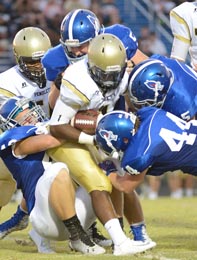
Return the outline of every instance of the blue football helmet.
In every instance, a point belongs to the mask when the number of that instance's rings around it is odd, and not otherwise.
[[[84,9],[77,9],[75,10],[70,12],[66,15],[61,24],[60,31],[60,37],[61,35],[60,41],[65,51],[67,57],[71,63],[75,62],[85,57],[83,56],[85,55],[80,56],[80,57],[73,54],[71,49],[69,48],[72,47],[78,47],[88,42],[92,39],[99,34],[100,28],[100,23],[98,19],[94,13],[88,10]]]
[[[40,106],[36,104],[36,102],[28,98],[21,96],[14,96],[16,97],[9,98],[1,105],[0,110],[0,130],[5,131],[12,128],[20,126],[25,125],[26,121],[29,124],[34,125],[39,122],[43,122],[47,120],[47,116],[46,115]],[[25,110],[26,109],[28,109],[27,112],[21,119],[16,121],[15,119],[17,115],[21,112]]]
[[[123,111],[119,111],[118,110],[111,112],[104,115],[98,123],[95,136],[97,144],[102,151],[109,156],[116,158],[121,155],[123,151],[124,152],[128,146],[135,132],[134,125],[135,127],[136,116],[132,113],[128,113]]]
[[[134,107],[137,109],[143,106],[151,106],[162,107],[164,101],[168,91],[173,81],[173,74],[171,70],[165,66],[165,65],[162,61],[154,59],[149,59],[140,63],[134,67],[129,76],[128,85],[128,90],[130,99]]]

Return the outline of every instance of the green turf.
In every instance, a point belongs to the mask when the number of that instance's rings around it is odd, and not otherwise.
[[[0,241],[0,260],[40,260],[45,259],[49,260],[60,259],[72,260],[77,259],[83,260],[87,259],[104,260],[119,259],[124,260],[128,259],[135,260],[144,260],[148,259],[155,260],[193,260],[197,259],[197,230],[196,226],[197,222],[197,198],[185,199],[175,200],[165,197],[163,197],[157,200],[153,201],[145,199],[142,200],[142,204],[146,221],[148,232],[152,239],[157,242],[157,247],[153,250],[140,255],[134,256],[116,257],[111,254],[111,250],[109,248],[106,255],[98,256],[84,256],[78,253],[71,252],[67,245],[67,242],[53,242],[52,245],[58,254],[50,255],[38,254],[36,248],[33,244],[27,245],[20,245],[16,244],[15,240],[24,240],[25,242],[29,242],[28,237],[28,229],[10,234],[8,237]],[[16,208],[16,204],[11,203],[1,210],[0,215],[0,222],[12,215]],[[129,230],[128,226],[125,227],[127,234]],[[105,229],[102,229],[103,233],[106,235]]]

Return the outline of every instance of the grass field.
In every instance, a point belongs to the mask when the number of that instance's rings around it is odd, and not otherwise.
[[[128,259],[135,260],[144,260],[148,259],[155,260],[193,260],[197,259],[197,200],[197,196],[190,199],[186,198],[178,200],[174,200],[167,197],[162,197],[157,200],[153,201],[145,199],[142,200],[142,204],[146,221],[148,232],[152,239],[157,242],[157,247],[153,250],[140,255],[132,256],[116,257],[111,254],[111,250],[109,248],[106,255],[96,256],[86,256],[76,253],[71,252],[67,245],[67,242],[53,242],[51,246],[56,250],[57,254],[50,255],[38,254],[35,245],[31,244],[29,245],[20,245],[15,242],[16,239],[29,241],[28,238],[28,229],[10,234],[8,237],[0,241],[0,260],[64,260],[62,259],[70,260],[81,259],[79,260],[87,259],[104,260],[119,259],[124,260]],[[11,203],[1,210],[0,215],[0,223],[13,214],[17,205],[13,203]],[[128,226],[125,225],[125,231],[129,231]],[[104,229],[100,226],[104,234],[107,235]]]

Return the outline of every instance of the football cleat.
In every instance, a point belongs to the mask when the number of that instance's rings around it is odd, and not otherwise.
[[[87,231],[87,232],[90,237],[96,244],[101,246],[102,247],[108,247],[112,246],[112,240],[110,239],[108,239],[99,232],[96,226],[96,222],[94,222]]]
[[[80,252],[83,254],[90,255],[95,255],[104,254],[106,252],[104,248],[94,243],[85,232],[82,237],[81,235],[81,238],[77,240],[70,240],[69,243],[70,248],[75,251]]]
[[[128,238],[125,241],[119,245],[114,245],[113,250],[113,255],[117,256],[126,255],[132,255],[144,252],[148,249],[147,246],[140,242],[132,240]]]
[[[133,235],[133,237],[134,241],[139,242],[139,246],[140,244],[146,247],[146,250],[150,249],[156,246],[156,242],[152,241],[150,237],[148,235],[146,231],[146,227],[145,224],[142,223],[142,224],[134,226],[131,226],[131,232]]]
[[[28,225],[28,214],[21,210],[20,206],[18,206],[16,213],[8,220],[0,225],[0,239],[2,239],[9,234],[15,231],[17,231],[25,229]]]

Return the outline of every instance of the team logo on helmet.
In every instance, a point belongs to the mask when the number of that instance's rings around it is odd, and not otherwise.
[[[156,89],[158,91],[162,91],[164,89],[164,85],[162,85],[160,81],[149,80],[145,80],[147,81],[143,83],[147,86],[147,89],[148,87],[151,91],[152,89],[155,93]]]
[[[100,23],[98,19],[97,18],[90,15],[87,16],[87,17],[90,22],[94,27],[95,31],[95,36],[97,36],[100,30]]]
[[[102,129],[100,129],[99,132],[100,136],[108,142],[115,141],[117,141],[118,135],[113,135],[115,134],[111,131],[106,130]]]

